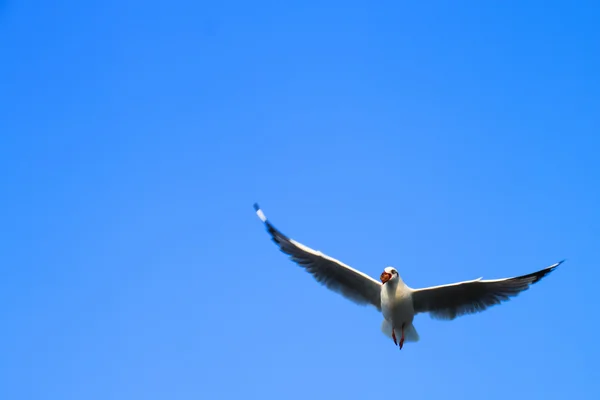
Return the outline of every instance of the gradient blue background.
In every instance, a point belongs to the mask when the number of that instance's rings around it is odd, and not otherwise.
[[[442,399],[597,399],[600,395],[599,347],[597,338],[600,225],[600,6],[594,1],[434,1],[430,2],[306,1],[283,2],[33,1],[0,0],[0,270],[0,398],[8,400],[207,399]],[[376,277],[386,265],[395,265],[410,286],[421,287],[481,277],[499,278],[538,270],[564,258],[568,261],[539,284],[512,301],[481,314],[443,323],[421,315],[415,322],[422,340],[399,351],[379,330],[381,318],[374,309],[359,307],[322,287],[275,248],[251,207],[257,200],[279,230]]]

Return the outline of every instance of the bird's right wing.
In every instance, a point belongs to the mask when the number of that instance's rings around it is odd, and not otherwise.
[[[339,261],[299,243],[283,234],[271,224],[256,203],[254,207],[258,216],[264,223],[269,234],[282,252],[290,256],[291,260],[307,270],[319,282],[323,284],[329,289],[339,293],[357,304],[372,305],[381,310],[380,292],[381,283],[367,275],[346,265]]]
[[[433,318],[451,320],[461,315],[477,313],[509,299],[528,289],[531,285],[539,281],[564,261],[562,261],[540,271],[517,277],[494,280],[484,280],[480,279],[452,284],[414,290],[412,294],[414,308],[416,313],[429,312]]]

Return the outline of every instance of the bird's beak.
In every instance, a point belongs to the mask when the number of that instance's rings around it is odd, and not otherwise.
[[[384,271],[381,275],[380,278],[381,281],[383,285],[384,284],[391,279],[392,275],[391,274]]]

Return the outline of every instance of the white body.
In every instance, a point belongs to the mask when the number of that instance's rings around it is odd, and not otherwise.
[[[404,324],[404,336],[406,341],[411,342],[415,342],[420,339],[412,323],[415,315],[415,311],[413,306],[412,291],[398,276],[396,279],[392,279],[381,287],[381,306],[382,314],[385,319],[382,324],[381,328],[382,332],[388,336],[392,337],[392,326],[398,338],[402,336],[402,327]]]
[[[381,303],[382,313],[385,319],[396,327],[400,327],[404,323],[412,323],[415,314],[412,302],[411,290],[403,282],[398,279],[391,280],[381,287]]]

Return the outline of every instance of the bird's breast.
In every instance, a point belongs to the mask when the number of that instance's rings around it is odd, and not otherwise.
[[[381,295],[381,301],[382,313],[385,319],[391,322],[395,325],[407,322],[412,322],[414,315],[414,310],[412,302],[412,297],[409,290],[390,290],[387,288],[383,288]]]

